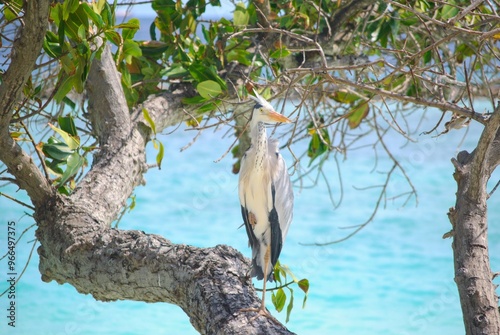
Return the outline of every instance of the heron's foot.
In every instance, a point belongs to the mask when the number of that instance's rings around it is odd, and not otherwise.
[[[254,312],[258,314],[254,316],[250,319],[250,322],[252,322],[257,318],[260,316],[263,316],[267,318],[273,322],[279,325],[281,325],[281,323],[269,313],[265,307],[266,306],[262,306],[259,308],[245,308],[240,310],[239,312]]]

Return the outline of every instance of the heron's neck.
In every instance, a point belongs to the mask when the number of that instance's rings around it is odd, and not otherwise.
[[[252,130],[252,146],[254,146],[256,153],[256,164],[263,161],[267,153],[267,144],[268,140],[265,125],[263,122],[258,122],[256,126]]]

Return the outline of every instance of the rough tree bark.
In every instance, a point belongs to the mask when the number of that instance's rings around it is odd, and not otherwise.
[[[486,125],[476,149],[471,153],[463,151],[452,161],[455,167],[454,177],[458,184],[456,206],[450,209],[449,217],[453,227],[453,244],[455,279],[459,293],[465,327],[467,335],[477,335],[500,334],[500,317],[498,307],[498,297],[495,291],[496,287],[492,280],[494,276],[491,270],[488,249],[488,243],[487,200],[489,196],[487,190],[487,183],[492,173],[500,161],[500,103]]]

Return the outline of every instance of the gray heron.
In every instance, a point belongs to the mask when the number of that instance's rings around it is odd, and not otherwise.
[[[251,276],[260,280],[264,279],[261,305],[259,309],[250,308],[243,311],[253,311],[273,319],[265,308],[266,281],[273,281],[273,270],[279,256],[292,219],[293,202],[294,198],[291,184],[284,159],[279,152],[277,139],[268,139],[265,125],[279,122],[288,123],[292,121],[275,111],[271,104],[255,92],[256,97],[250,96],[256,103],[253,110],[249,124],[250,128],[251,145],[242,158],[239,179],[239,196],[242,214],[252,253],[252,261]]]

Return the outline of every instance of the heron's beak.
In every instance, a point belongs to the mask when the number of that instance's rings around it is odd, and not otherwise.
[[[268,111],[268,115],[269,119],[275,122],[289,123],[293,122],[290,119],[283,115],[275,111]]]

